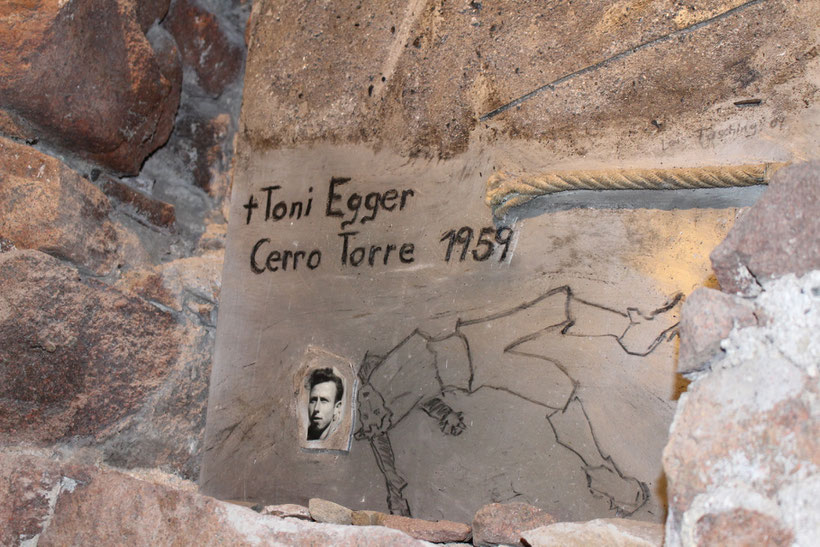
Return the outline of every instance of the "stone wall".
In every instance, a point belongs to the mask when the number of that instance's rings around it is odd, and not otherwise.
[[[724,242],[712,253],[712,261],[724,292],[701,288],[690,297],[683,310],[679,371],[693,381],[680,401],[664,454],[664,466],[669,482],[669,511],[666,540],[668,545],[717,545],[721,544],[812,545],[820,532],[820,514],[814,501],[820,493],[820,336],[820,222],[817,214],[820,203],[820,166],[816,161],[786,169],[778,175],[760,201],[741,218]]]
[[[301,544],[394,545],[420,543],[387,527],[388,516],[358,515],[381,528],[344,527],[264,515],[196,493],[205,447],[204,432],[234,165],[246,174],[255,154],[324,145],[353,146],[435,166],[483,152],[484,177],[493,169],[533,170],[816,159],[817,5],[810,2],[763,1],[518,3],[456,2],[295,3],[245,0],[50,0],[0,5],[0,257],[0,484],[0,544],[15,544],[216,542]],[[748,211],[711,258],[722,291],[700,289],[689,297],[683,312],[679,370],[692,382],[681,399],[663,461],[668,483],[668,545],[810,544],[817,535],[818,398],[818,177],[816,163],[785,171],[755,208]],[[546,526],[555,517],[524,505],[483,508],[471,523],[476,545],[525,540],[530,544],[660,544],[657,526],[612,520]],[[690,248],[671,245],[659,256],[634,258],[652,280],[671,279],[670,263],[684,260]],[[725,233],[710,214],[693,222],[691,235]],[[687,288],[716,284],[691,263],[685,271]],[[542,214],[550,205],[539,202],[521,218]],[[393,525],[410,532],[425,525],[395,520]],[[672,243],[676,234],[658,232],[651,237]],[[686,382],[665,378],[676,394]],[[663,496],[660,480],[652,495]]]
[[[4,44],[0,84],[0,286],[0,440],[3,444],[39,447],[127,468],[157,467],[195,481],[199,473],[205,410],[220,283],[233,146],[241,98],[245,51],[243,32],[251,5],[241,0],[230,2],[106,0],[15,4],[0,8],[0,35]]]

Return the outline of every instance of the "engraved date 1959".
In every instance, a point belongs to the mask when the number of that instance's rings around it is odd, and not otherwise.
[[[514,235],[512,228],[508,227],[484,227],[477,231],[467,225],[460,228],[449,230],[442,235],[440,242],[447,242],[444,260],[449,263],[453,257],[457,256],[459,261],[464,261],[470,255],[474,261],[483,262],[498,254],[498,261],[502,262],[507,258]]]

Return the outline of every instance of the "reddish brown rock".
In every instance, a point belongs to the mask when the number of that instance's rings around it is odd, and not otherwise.
[[[17,545],[24,541],[38,538],[52,516],[58,498],[65,492],[70,492],[80,481],[85,482],[89,480],[91,468],[59,463],[49,459],[50,454],[29,454],[21,452],[0,453],[0,524],[0,545]]]
[[[137,410],[160,384],[177,357],[179,340],[175,319],[144,301],[110,288],[92,279],[84,280],[76,270],[45,254],[29,250],[13,250],[0,255],[0,341],[0,442],[45,442],[76,435],[102,435],[107,427]]]
[[[117,234],[108,217],[110,208],[108,200],[100,190],[56,159],[41,153],[32,148],[0,137],[0,235],[13,242],[19,248],[37,249],[68,260],[80,267],[97,274],[108,274],[116,259],[118,244]]]
[[[437,543],[462,542],[467,541],[471,535],[471,527],[465,524],[446,520],[430,521],[395,515],[383,514],[377,519],[379,525],[401,531],[417,539]]]
[[[0,109],[0,135],[5,135],[16,140],[29,142],[36,140],[35,132],[22,120],[7,111]]]
[[[369,528],[329,525],[261,515],[252,510],[198,494],[194,485],[161,473],[145,474],[138,477],[96,467],[62,463],[49,459],[47,454],[0,453],[0,518],[5,525],[0,527],[0,543],[13,546],[22,540],[34,540],[40,545],[245,545],[254,544],[277,545],[337,545],[345,547],[424,545],[402,533],[384,528]]]
[[[147,32],[154,23],[163,19],[167,13],[172,0],[138,0],[135,4],[137,20],[143,32]]]
[[[236,80],[241,70],[244,52],[241,46],[233,43],[222,29],[216,16],[202,7],[194,0],[177,0],[164,23],[173,35],[181,51],[184,64],[194,70],[201,89],[213,96],[219,96],[228,84]]]
[[[783,528],[778,520],[760,512],[741,509],[734,509],[726,512],[709,513],[699,518],[696,525],[695,540],[695,545],[736,546],[754,545],[779,546],[793,545],[794,536],[791,531]]]
[[[522,532],[527,530],[554,523],[556,519],[545,511],[537,507],[523,503],[513,503],[503,504],[493,503],[481,507],[476,513],[472,523],[473,543],[477,546],[492,546],[500,544],[519,544]]]
[[[615,518],[617,519],[599,519],[586,522],[565,522],[548,525],[524,532],[522,536],[526,543],[535,547],[609,547],[613,546],[624,547],[661,547],[664,543],[664,530],[662,524]]]
[[[158,467],[190,480],[198,479],[203,445],[203,437],[211,363],[213,332],[206,328],[197,328],[187,325],[181,338],[176,363],[163,379],[162,384],[147,397],[137,411],[118,421],[97,445],[106,463],[128,469]]]
[[[168,96],[175,98],[174,106],[170,120],[163,120],[163,125],[160,129],[164,132],[171,133],[173,128],[174,118],[179,104],[183,78],[182,58],[179,50],[171,34],[161,26],[154,26],[146,33],[146,37],[153,51],[156,62],[163,76],[171,86]],[[159,144],[163,145],[168,138],[167,134]],[[170,124],[170,128],[165,127]]]
[[[144,270],[132,270],[123,274],[116,284],[116,287],[123,291],[139,296],[147,301],[159,304],[179,312],[182,305],[169,291],[164,285],[162,274],[154,269],[146,269]]]
[[[724,241],[711,254],[713,268],[723,291],[736,294],[755,295],[760,291],[760,285],[767,280],[789,273],[800,275],[812,270],[820,269],[820,176],[820,160],[786,167],[777,171],[771,181],[769,187],[753,208],[737,221]]]
[[[179,117],[176,124],[174,136],[169,144],[176,152],[176,157],[185,163],[187,168],[192,175],[194,184],[201,188],[210,194],[219,197],[220,193],[224,194],[226,188],[220,188],[221,175],[230,168],[231,141],[227,140],[232,128],[230,118],[225,112],[212,118],[206,118],[193,112]]]
[[[721,341],[727,337],[734,326],[742,327],[757,324],[757,319],[754,313],[754,308],[749,302],[738,297],[707,288],[700,288],[689,296],[681,310],[682,316],[680,324],[680,344],[678,370],[679,374],[687,374],[708,369],[713,361],[722,356]]]
[[[131,271],[116,286],[123,295],[138,295],[164,309],[171,309],[176,321],[150,306],[145,307],[171,321],[173,328],[167,332],[167,347],[164,352],[168,359],[161,371],[157,371],[156,387],[147,391],[139,401],[135,401],[128,413],[109,425],[102,421],[93,439],[83,439],[84,444],[93,446],[105,462],[124,468],[159,467],[194,481],[198,476],[203,444],[203,434],[210,373],[216,311],[215,304],[221,270],[222,255],[211,254],[206,257],[195,257],[165,264],[156,269]],[[124,370],[117,369],[116,377],[126,376],[134,369],[134,374],[147,374],[145,370],[126,362],[130,365]],[[147,345],[140,359],[151,359],[153,350]],[[97,382],[105,385],[106,374]],[[123,315],[122,322],[127,325],[129,319]],[[107,311],[104,305],[101,312],[105,318]],[[0,311],[5,307],[0,296]],[[124,307],[122,313],[127,314],[130,308]]]
[[[759,315],[767,317],[761,324],[734,329],[723,343],[724,355],[713,363],[711,370],[696,379],[681,396],[663,455],[663,463],[668,482],[669,511],[666,540],[669,546],[704,544],[693,539],[699,536],[721,538],[719,530],[734,514],[741,520],[735,530],[750,541],[741,544],[767,544],[771,537],[794,537],[794,544],[811,544],[820,523],[815,501],[820,495],[820,410],[817,404],[820,396],[820,337],[820,272],[815,271],[799,279],[789,275],[770,281],[754,302]],[[748,526],[739,526],[745,518]]]
[[[100,164],[118,172],[135,174],[148,154],[165,142],[171,130],[179,97],[165,61],[159,62],[138,23],[134,0],[88,0],[81,2],[6,3],[0,9],[0,40],[5,45],[0,50],[0,105],[19,121],[24,121],[36,138]]]
[[[105,439],[101,447],[106,462],[125,468],[160,466],[193,481],[198,478],[203,445],[203,437],[216,317],[216,305],[221,285],[222,253],[210,253],[204,256],[181,259],[146,270],[133,270],[124,275],[116,286],[125,293],[138,295],[164,309],[169,309],[181,324],[178,358],[163,381],[162,387],[153,392],[138,412],[127,417],[119,422],[115,433]]]
[[[169,228],[175,224],[175,209],[173,205],[157,200],[117,180],[107,177],[102,186],[103,191],[109,196],[130,207],[140,219],[158,227]]]

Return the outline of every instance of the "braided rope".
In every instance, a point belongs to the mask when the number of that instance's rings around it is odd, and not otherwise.
[[[780,163],[766,163],[754,165],[714,167],[657,169],[635,169],[535,174],[513,175],[503,172],[494,173],[487,181],[485,203],[492,208],[494,216],[501,218],[512,208],[527,202],[538,196],[572,190],[679,189],[736,187],[766,184],[774,171],[786,164]]]

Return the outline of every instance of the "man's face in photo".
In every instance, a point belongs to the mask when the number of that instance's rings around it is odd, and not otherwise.
[[[337,388],[334,382],[329,381],[316,384],[310,391],[309,402],[309,408],[308,408],[311,425],[315,430],[322,431],[328,427],[333,419],[336,411],[341,405],[341,401],[336,402],[336,392]]]

